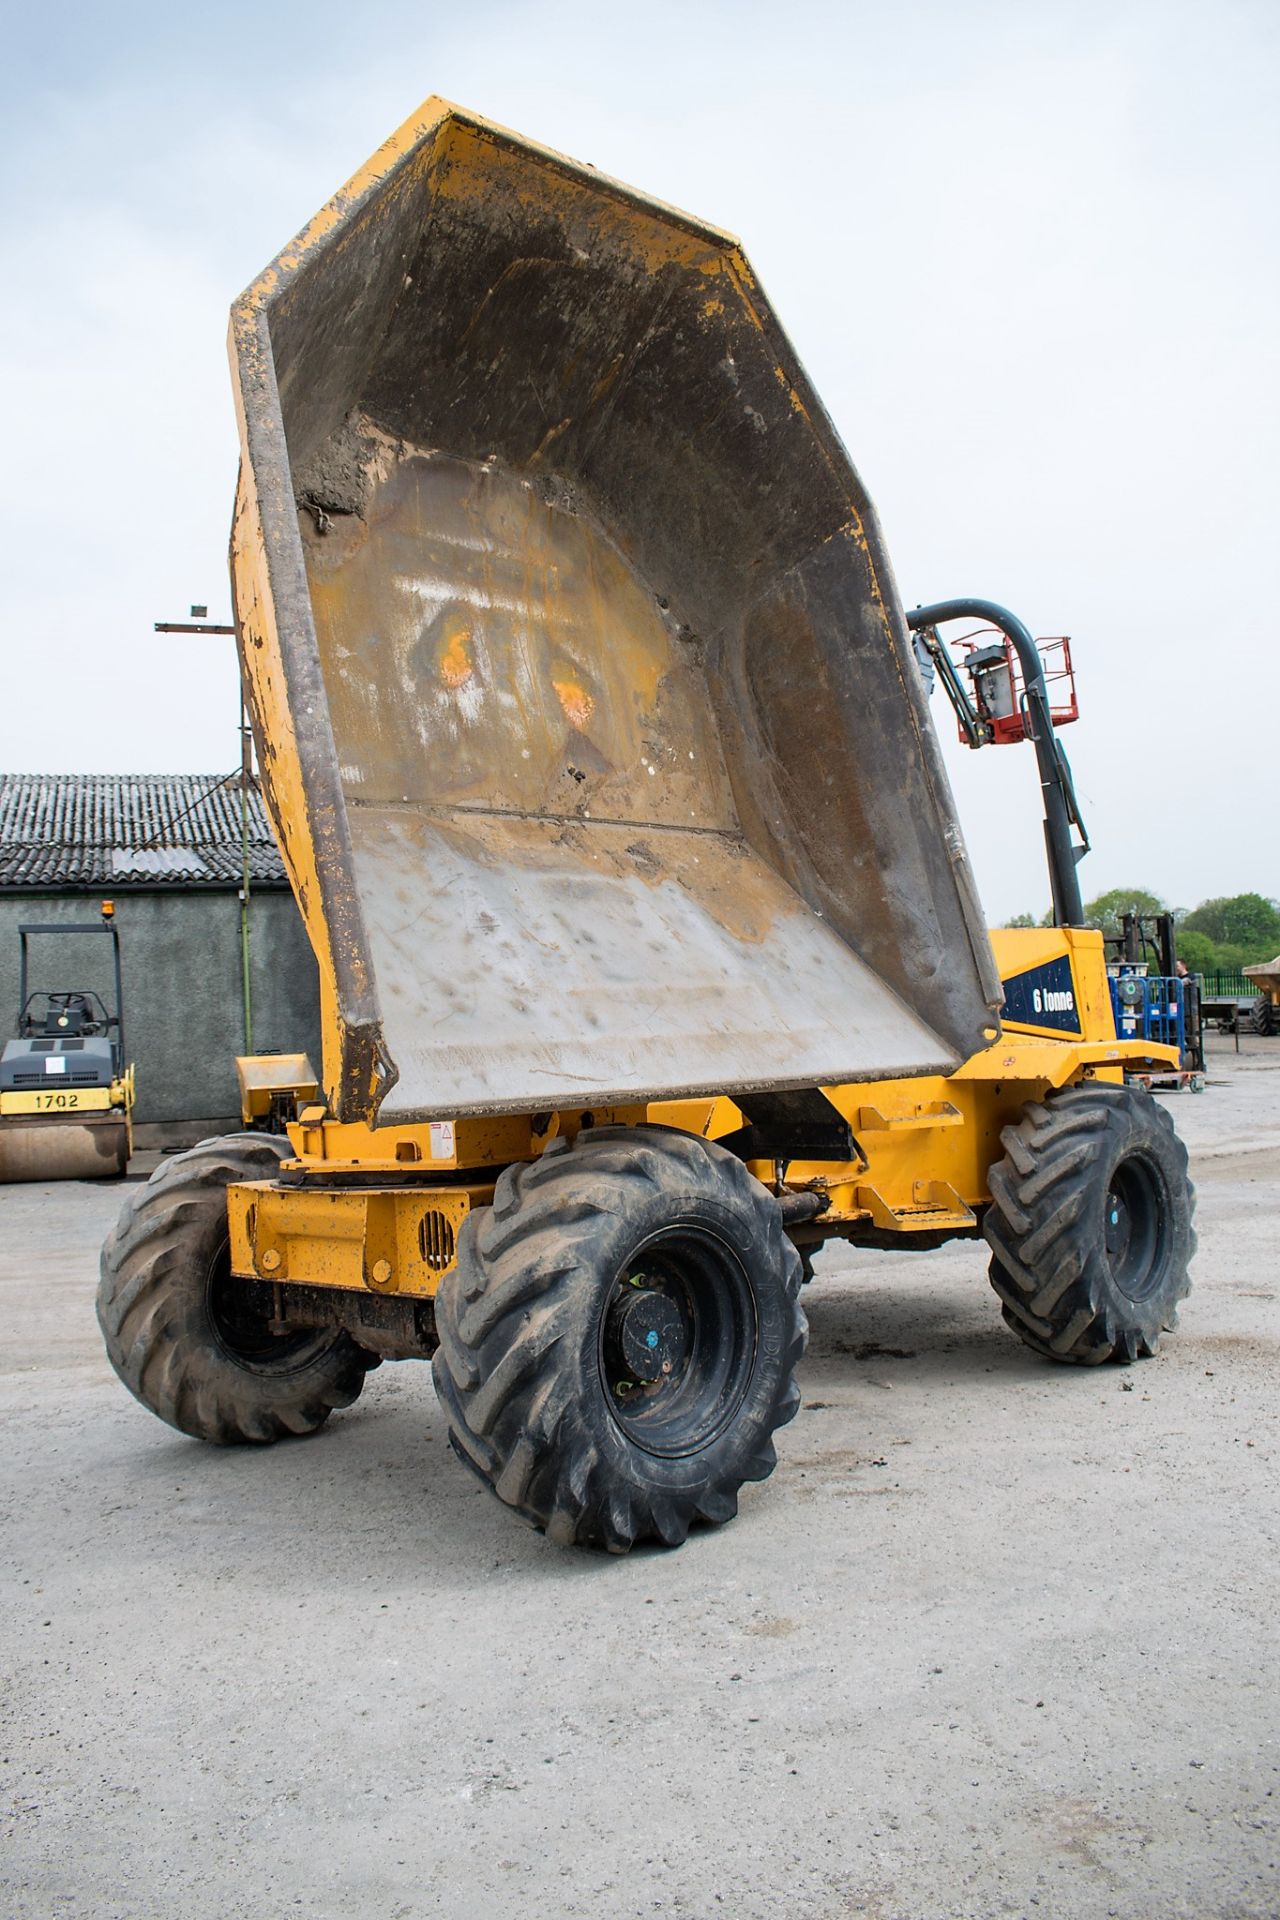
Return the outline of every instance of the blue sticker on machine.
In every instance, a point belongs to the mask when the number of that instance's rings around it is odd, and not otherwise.
[[[1082,1031],[1074,994],[1074,988],[1069,957],[1061,957],[1014,976],[1004,982],[1006,998],[1000,1015],[1005,1022],[1077,1034]]]

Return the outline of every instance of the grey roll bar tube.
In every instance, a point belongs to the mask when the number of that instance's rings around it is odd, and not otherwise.
[[[28,937],[37,934],[63,935],[108,933],[112,939],[115,1001],[115,1012],[107,1014],[107,1033],[115,1027],[115,1038],[112,1045],[116,1071],[122,1073],[126,1063],[123,1011],[122,974],[119,930],[113,918],[90,923],[28,923],[19,925],[20,955],[19,1021],[29,999]]]
[[[1014,646],[1020,662],[1024,684],[1023,700],[1030,718],[1044,802],[1044,828],[1055,925],[1080,927],[1085,919],[1076,862],[1090,848],[1076,800],[1069,764],[1054,732],[1042,659],[1028,628],[1007,609],[985,599],[961,598],[917,608],[906,613],[908,628],[919,632],[956,619],[977,619],[1000,630]],[[1076,846],[1070,832],[1073,822],[1080,830],[1084,844]]]

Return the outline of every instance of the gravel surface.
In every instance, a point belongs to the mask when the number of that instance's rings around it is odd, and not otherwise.
[[[92,1310],[97,1249],[121,1189],[80,1184],[0,1188],[3,1832],[0,1879],[5,1914],[155,1920],[646,1915],[927,1920],[1043,1915],[1059,1920],[1260,1920],[1280,1913],[1280,1689],[1277,1684],[1277,1413],[1280,1406],[1280,1041],[1216,1041],[1207,1093],[1170,1096],[1199,1188],[1200,1252],[1181,1330],[1152,1362],[1095,1372],[1045,1366],[1005,1332],[975,1244],[912,1257],[825,1252],[807,1299],[814,1338],[802,1372],[805,1410],[780,1437],[780,1467],[729,1527],[619,1561],[557,1550],[512,1520],[450,1455],[425,1366],[383,1366],[358,1404],[313,1440],[222,1453],[176,1436],[131,1401],[104,1361]]]

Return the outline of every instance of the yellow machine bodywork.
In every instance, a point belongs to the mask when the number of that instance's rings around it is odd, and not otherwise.
[[[820,1191],[830,1199],[827,1209],[804,1231],[811,1240],[836,1236],[881,1243],[885,1235],[959,1237],[978,1232],[981,1213],[989,1198],[987,1172],[1002,1157],[1001,1131],[1019,1120],[1027,1103],[1067,1085],[1092,1079],[1122,1085],[1126,1068],[1178,1066],[1175,1049],[1116,1039],[1100,932],[1056,928],[993,930],[991,938],[1001,976],[1008,983],[1066,962],[1070,973],[1070,1007],[1044,1011],[1073,1020],[1077,1031],[1004,1017],[1001,1040],[974,1055],[953,1074],[823,1089],[835,1108],[848,1120],[863,1157],[847,1166],[793,1161],[785,1167],[785,1186],[792,1191]],[[734,1132],[742,1122],[737,1107],[725,1101],[673,1103],[651,1107],[649,1117],[715,1138]],[[764,1163],[751,1163],[758,1176],[772,1184],[778,1174]]]
[[[282,1111],[290,1109],[295,1113],[315,1100],[320,1085],[307,1054],[302,1053],[237,1056],[235,1060],[242,1122],[248,1128],[269,1126]]]
[[[517,1161],[535,1159],[556,1137],[572,1137],[585,1126],[634,1125],[646,1119],[644,1107],[612,1107],[580,1112],[439,1121],[373,1129],[364,1124],[332,1121],[318,1105],[287,1128],[302,1184],[248,1183],[227,1189],[232,1271],[245,1278],[430,1297],[454,1262],[457,1234],[472,1208],[490,1204],[498,1171]],[[442,1184],[404,1184],[427,1168],[440,1170]]]
[[[988,1197],[987,1172],[1001,1156],[1000,1131],[1020,1118],[1027,1103],[1068,1084],[1095,1079],[1121,1085],[1126,1069],[1177,1067],[1175,1050],[1116,1038],[1100,933],[1056,929],[996,930],[990,935],[1002,979],[1008,984],[1067,966],[1071,986],[1054,990],[1072,1004],[1043,1007],[1044,1024],[1005,1020],[1001,1040],[974,1055],[950,1075],[854,1083],[822,1090],[852,1131],[862,1155],[854,1161],[747,1162],[760,1179],[778,1191],[822,1193],[827,1208],[795,1236],[809,1245],[834,1236],[871,1244],[933,1244],[935,1240],[976,1235]],[[248,1183],[228,1189],[232,1269],[244,1278],[429,1298],[454,1263],[457,1234],[471,1209],[490,1204],[497,1172],[510,1163],[537,1158],[553,1138],[592,1126],[650,1121],[716,1140],[737,1131],[744,1118],[736,1103],[724,1096],[621,1108],[422,1123],[383,1128],[332,1121],[316,1106],[288,1129],[300,1184]],[[439,1168],[441,1183],[404,1185],[406,1175]]]

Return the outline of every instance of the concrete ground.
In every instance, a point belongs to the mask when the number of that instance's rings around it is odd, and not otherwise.
[[[827,1252],[812,1290],[804,1411],[780,1439],[781,1466],[728,1528],[619,1561],[560,1551],[519,1526],[449,1454],[426,1367],[386,1366],[316,1440],[225,1453],[179,1438],[132,1402],[105,1363],[92,1314],[96,1251],[121,1190],[87,1185],[0,1189],[3,1766],[2,1912],[99,1920],[310,1920],[664,1915],[925,1920],[1044,1915],[1059,1920],[1257,1920],[1280,1913],[1277,1471],[1280,1394],[1280,1041],[1216,1041],[1209,1091],[1170,1099],[1191,1149],[1200,1198],[1197,1286],[1161,1356],[1129,1370],[1078,1371],[1042,1365],[1004,1330],[974,1244],[912,1258]]]

